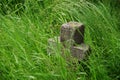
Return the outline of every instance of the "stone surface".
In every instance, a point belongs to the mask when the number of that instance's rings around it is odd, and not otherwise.
[[[48,44],[47,53],[50,55],[55,53],[56,51],[55,50],[59,47],[57,47],[60,43],[60,37],[56,37],[48,39]]]
[[[84,42],[84,25],[77,22],[68,22],[70,23],[63,24],[61,28],[60,37],[60,41],[63,42],[69,40],[71,40],[73,42],[72,45],[79,44],[80,44]]]
[[[90,47],[89,46],[85,44],[82,44],[78,46],[72,46],[70,50],[72,56],[78,59],[78,60],[82,60],[85,59],[88,54],[88,53],[90,49]]]

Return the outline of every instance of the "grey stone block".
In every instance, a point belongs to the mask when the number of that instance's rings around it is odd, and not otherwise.
[[[48,39],[48,45],[47,52],[49,55],[54,54],[55,54],[56,51],[54,51],[58,49],[57,45],[58,47],[60,44],[60,37],[56,37]]]
[[[90,47],[89,46],[85,44],[82,44],[78,46],[72,46],[70,50],[72,56],[78,59],[78,60],[82,60],[85,59],[88,54],[89,50],[90,52]]]
[[[80,23],[76,22],[68,22],[70,23],[63,24],[61,28],[60,37],[60,41],[63,42],[69,40],[73,41],[72,45],[79,44],[83,43],[84,41],[84,25]]]
[[[64,50],[68,49],[70,50],[70,53],[73,57],[79,59],[77,60],[82,60],[86,58],[87,54],[90,49],[91,48],[87,45],[82,43],[81,45],[76,46],[72,46],[68,48],[67,46],[67,48],[60,46],[61,47],[61,51],[60,49],[62,56],[64,56]],[[47,52],[50,56],[51,55],[55,54],[56,51],[54,50],[57,50],[58,47],[56,46],[60,45],[61,41],[60,43],[60,37],[56,37],[54,38],[50,38],[48,41],[48,47]],[[67,44],[66,43],[66,45],[67,45]],[[71,49],[69,49],[69,48],[70,48]]]

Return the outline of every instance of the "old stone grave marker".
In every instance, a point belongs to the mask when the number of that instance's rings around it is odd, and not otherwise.
[[[61,27],[60,35],[59,37],[51,38],[48,40],[48,50],[47,50],[50,55],[55,53],[54,52],[53,50],[56,49],[57,44],[60,44],[64,46],[62,47],[61,48],[61,52],[64,56],[65,53],[64,52],[65,49],[69,49],[70,53],[72,56],[73,57],[79,60],[81,60],[85,59],[87,54],[90,49],[90,47],[86,44],[84,42],[84,34],[85,26],[83,24],[76,22],[70,22],[63,24]]]

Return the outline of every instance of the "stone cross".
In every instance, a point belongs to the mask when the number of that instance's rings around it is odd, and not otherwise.
[[[82,23],[74,22],[70,22],[66,23],[61,26],[60,37],[56,37],[57,41],[57,43],[55,39],[56,38],[50,38],[48,41],[48,52],[49,54],[53,54],[54,53],[53,51],[56,47],[58,42],[59,43],[63,45],[63,47],[61,48],[68,49],[69,49],[72,56],[73,57],[74,57],[79,60],[85,59],[86,56],[90,48],[89,47],[89,46],[84,43],[84,35],[85,27]],[[62,49],[62,53],[64,54],[64,52]],[[54,49],[51,49],[52,48]]]

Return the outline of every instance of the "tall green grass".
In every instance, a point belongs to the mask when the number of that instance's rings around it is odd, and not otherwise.
[[[27,0],[24,4],[25,7],[22,12],[16,14],[16,13],[21,7],[16,10],[11,11],[8,15],[3,15],[2,11],[0,14],[0,80],[18,80],[16,79],[23,80],[119,80],[120,78],[120,43],[120,29],[118,25],[119,25],[119,15],[116,15],[116,13],[119,13],[118,9],[114,9],[108,4],[103,3],[99,2],[96,5],[95,3],[83,0],[46,0],[42,2],[39,2],[35,0]],[[55,55],[53,56],[48,56],[47,51],[47,44],[48,46],[47,40],[52,37],[57,36],[59,36],[60,28],[60,26],[64,23],[68,22],[71,21],[75,21],[84,23],[86,27],[85,28],[85,43],[90,45],[91,49],[91,53],[87,61],[81,61],[78,65],[77,61],[73,66],[71,62],[69,66],[68,63],[60,54],[61,53],[60,49],[60,45],[58,43],[58,49],[55,49]]]

